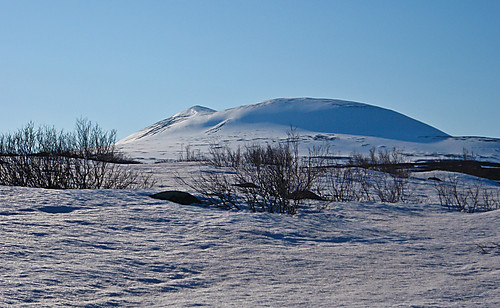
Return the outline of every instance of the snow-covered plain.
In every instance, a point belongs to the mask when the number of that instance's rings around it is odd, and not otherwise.
[[[185,206],[150,198],[149,194],[167,189],[183,189],[171,177],[177,171],[188,177],[199,170],[197,163],[164,163],[134,166],[159,175],[158,187],[146,190],[51,190],[15,187],[0,187],[0,307],[105,307],[109,306],[136,307],[185,307],[200,306],[223,307],[388,307],[500,307],[500,251],[492,249],[485,253],[478,247],[500,242],[500,211],[470,214],[449,211],[437,204],[430,181],[425,179],[432,174],[415,174],[411,181],[417,187],[416,196],[425,202],[420,204],[334,203],[320,211],[314,203],[302,207],[297,215],[289,215],[228,211],[196,206]],[[484,181],[485,185],[493,187],[496,183]]]

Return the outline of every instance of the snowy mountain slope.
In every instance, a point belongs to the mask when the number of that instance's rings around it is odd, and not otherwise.
[[[224,211],[193,206],[183,206],[150,198],[148,195],[159,190],[51,190],[0,186],[0,307],[187,307],[198,306],[221,307],[393,307],[498,307],[500,303],[500,255],[493,250],[485,254],[477,246],[500,242],[500,211],[472,214],[450,212],[430,201],[425,204],[337,203],[322,211],[316,211],[314,206],[302,209],[296,216],[259,213]],[[153,168],[165,178],[164,185],[178,190],[171,172],[177,170],[187,177],[199,169],[196,163],[169,163],[150,165],[136,165],[135,168]],[[422,179],[411,179],[422,185],[418,195],[431,195],[432,184]],[[48,213],[48,209],[70,209],[64,213]]]
[[[462,154],[464,148],[487,160],[500,161],[500,139],[473,137],[452,137],[437,129],[399,113],[389,110],[361,103],[329,99],[296,98],[292,99],[275,99],[256,104],[239,107],[216,112],[204,107],[196,106],[146,128],[121,140],[116,144],[131,157],[144,161],[152,161],[178,158],[182,147],[189,146],[191,150],[206,153],[210,144],[216,143],[234,146],[258,142],[274,142],[281,138],[286,138],[286,133],[293,125],[301,136],[305,147],[327,143],[337,154],[348,155],[354,152],[365,152],[374,147],[398,147],[416,158],[458,156]]]
[[[207,108],[196,106],[151,126],[122,140],[121,143],[144,139],[155,135],[175,133],[181,130],[198,130],[198,133],[218,131],[223,131],[250,124],[257,124],[263,126],[283,126],[287,129],[291,126],[304,130],[313,132],[346,134],[377,137],[407,141],[426,142],[426,138],[443,137],[448,137],[448,135],[434,128],[396,112],[378,107],[360,103],[339,100],[304,98],[297,98],[293,99],[275,99],[256,104],[239,107],[217,112]]]
[[[138,140],[159,134],[163,132],[176,124],[178,124],[197,116],[211,114],[217,111],[201,106],[194,106],[173,116],[164,120],[158,122],[122,140],[122,142],[126,142],[130,140]]]

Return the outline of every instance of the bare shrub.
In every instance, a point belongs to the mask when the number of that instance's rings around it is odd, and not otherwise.
[[[155,183],[152,177],[116,164],[127,161],[123,155],[117,151],[114,145],[116,137],[115,131],[106,132],[99,126],[85,119],[78,119],[73,133],[58,131],[53,127],[43,126],[36,129],[31,121],[24,127],[13,133],[0,135],[0,184],[4,185],[49,188],[59,189],[76,188],[84,189],[91,188],[117,188],[150,187]]]
[[[374,193],[378,198],[382,202],[395,203],[408,201],[411,195],[411,191],[409,189],[409,183],[407,178],[391,174],[384,173],[380,173],[374,176],[374,180],[372,182],[372,189]]]
[[[471,184],[460,180],[456,177],[451,176],[441,182],[436,183],[434,187],[437,193],[441,205],[451,209],[471,213],[478,211],[488,211],[498,209],[500,208],[500,189],[486,188],[483,184],[476,182]]]
[[[359,180],[359,171],[355,168],[349,167],[345,167],[341,166],[341,167],[330,168],[326,175],[327,187],[329,191],[330,198],[334,201],[341,202],[357,201],[361,200],[362,196],[362,189],[361,185],[362,181]]]
[[[181,145],[181,149],[179,153],[179,156],[178,161],[189,162],[193,162],[204,161],[207,159],[201,154],[200,150],[195,150],[191,148],[191,145],[187,144],[189,145],[183,146],[185,145]]]
[[[410,173],[409,168],[404,164],[408,163],[401,151],[395,148],[382,150],[380,148],[378,151],[374,148],[372,148],[367,155],[364,155],[355,153],[351,155],[350,160],[350,165],[378,171],[386,173],[392,174],[400,178],[409,177]]]
[[[242,155],[241,148],[238,146],[237,150],[233,150],[227,146],[223,146],[215,144],[211,144],[209,148],[209,152],[208,161],[210,165],[217,167],[227,167],[238,168],[242,160]]]
[[[229,209],[233,208],[239,210],[238,199],[232,178],[225,170],[203,170],[195,177],[191,177],[188,181],[176,174],[175,178],[178,182],[187,186],[205,197],[205,201],[212,205]]]
[[[319,148],[311,150],[308,156],[302,158],[299,154],[299,138],[292,130],[286,140],[273,145],[249,145],[242,149],[232,150],[227,147],[212,146],[210,151],[209,162],[216,171],[203,172],[195,179],[191,179],[190,183],[182,182],[205,196],[213,203],[219,203],[229,207],[239,209],[243,201],[251,211],[264,211],[272,213],[282,213],[295,214],[302,201],[299,195],[304,192],[312,190],[321,191],[318,180],[323,171],[321,165],[324,161]]]
[[[336,163],[328,169],[326,174],[327,184],[327,188],[332,201],[376,201],[393,203],[409,201],[411,194],[408,178],[410,174],[409,170],[405,164],[407,163],[401,151],[394,148],[390,151],[386,150],[377,152],[373,147],[367,155],[356,154],[352,154],[347,164]]]

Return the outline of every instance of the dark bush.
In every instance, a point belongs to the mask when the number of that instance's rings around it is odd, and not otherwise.
[[[473,184],[460,180],[456,177],[449,176],[444,180],[435,184],[435,188],[441,205],[447,207],[448,209],[471,213],[479,211],[487,211],[500,209],[500,189],[486,188],[487,187],[479,182],[471,183]]]
[[[208,160],[215,170],[207,170],[201,173],[196,177],[187,182],[178,177],[180,181],[206,197],[212,204],[221,204],[226,207],[240,209],[244,203],[251,211],[263,211],[273,213],[282,213],[295,214],[303,198],[295,198],[299,193],[307,191],[311,192],[316,191],[315,195],[320,199],[319,193],[320,177],[323,171],[322,165],[324,161],[321,154],[322,149],[315,149],[303,158],[299,154],[299,138],[292,131],[286,140],[273,145],[249,145],[243,149],[239,148],[235,150],[225,147],[212,146]]]
[[[114,130],[106,132],[100,126],[85,119],[77,119],[74,132],[57,131],[54,127],[41,126],[36,129],[32,122],[13,133],[0,135],[0,185],[20,186],[46,188],[61,189],[75,188],[79,189],[102,188],[119,188],[148,187],[154,184],[152,178],[118,164],[128,161],[115,149],[116,134]]]

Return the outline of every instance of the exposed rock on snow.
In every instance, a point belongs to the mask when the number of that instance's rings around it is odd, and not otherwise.
[[[158,193],[150,196],[155,199],[165,200],[177,203],[182,205],[201,204],[202,202],[196,197],[186,192],[178,191],[166,191]]]
[[[68,206],[45,206],[38,209],[38,210],[42,212],[54,214],[65,213],[69,213],[74,211],[78,209],[79,208]]]

